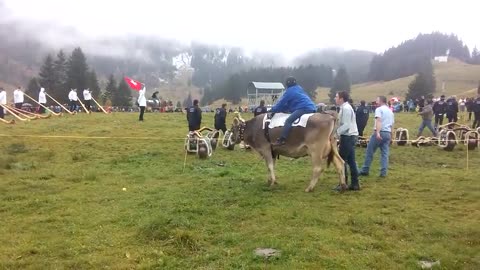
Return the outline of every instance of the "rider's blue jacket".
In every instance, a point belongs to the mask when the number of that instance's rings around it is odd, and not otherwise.
[[[312,111],[316,111],[317,109],[316,105],[306,93],[301,86],[295,85],[288,88],[283,95],[278,101],[271,109],[270,112],[276,113],[280,112],[291,113],[298,110]]]

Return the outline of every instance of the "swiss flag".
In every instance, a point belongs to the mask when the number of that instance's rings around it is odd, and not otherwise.
[[[143,83],[140,82],[132,79],[128,77],[125,76],[124,79],[129,86],[133,89],[137,91],[140,91],[143,87]]]

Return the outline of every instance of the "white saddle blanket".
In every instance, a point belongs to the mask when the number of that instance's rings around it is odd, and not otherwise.
[[[291,115],[290,114],[280,113],[275,113],[271,120],[267,119],[267,114],[265,114],[263,121],[263,127],[265,127],[265,122],[270,121],[269,127],[270,129],[278,127],[283,127],[287,118]],[[300,117],[300,118],[293,122],[292,126],[295,127],[295,126],[306,127],[308,120],[313,114],[314,113],[309,113],[311,114],[305,114]]]

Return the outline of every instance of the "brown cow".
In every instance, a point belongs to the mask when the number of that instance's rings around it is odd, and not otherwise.
[[[267,182],[272,186],[276,183],[276,179],[274,171],[275,161],[275,157],[280,155],[293,158],[299,158],[309,155],[312,161],[313,173],[309,186],[304,191],[309,192],[313,190],[323,170],[322,163],[327,159],[327,167],[332,161],[339,176],[339,182],[342,190],[346,190],[347,186],[345,182],[344,162],[338,152],[334,135],[336,116],[336,112],[329,112],[327,113],[316,113],[309,118],[306,127],[293,127],[286,141],[286,144],[281,146],[272,146],[271,142],[275,141],[280,135],[282,128],[278,128],[268,129],[268,134],[263,127],[265,114],[260,115],[250,120],[243,122],[235,118],[233,125],[233,137],[237,144],[240,142],[240,132],[243,128],[245,142],[262,156],[266,162],[269,173]]]

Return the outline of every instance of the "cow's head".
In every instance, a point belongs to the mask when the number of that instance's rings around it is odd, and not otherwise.
[[[245,127],[245,120],[237,113],[234,119],[233,118],[232,131],[232,140],[236,143],[234,144],[238,144],[243,140]]]

